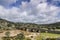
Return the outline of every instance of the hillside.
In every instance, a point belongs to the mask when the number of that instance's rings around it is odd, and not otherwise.
[[[4,19],[0,19],[0,28],[3,27],[9,29],[6,27],[32,27],[41,28],[45,28],[52,27],[53,28],[54,27],[58,29],[60,29],[60,22],[53,23],[49,24],[40,24],[28,23],[16,23],[8,21]]]
[[[42,33],[47,31],[47,32],[51,33],[55,33],[60,34],[60,22],[48,24],[40,24],[28,23],[22,23],[14,22],[16,23],[8,21],[4,19],[0,19],[0,30],[13,30],[17,29],[18,30],[22,30],[26,31],[28,30],[26,29],[30,29],[28,31],[30,32],[42,32]]]

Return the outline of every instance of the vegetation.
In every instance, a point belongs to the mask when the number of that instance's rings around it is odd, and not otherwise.
[[[37,33],[40,29],[40,34],[37,38],[37,40],[42,40],[46,39],[46,37],[49,38],[54,38],[52,39],[60,37],[60,22],[48,24],[40,24],[28,23],[17,23],[19,22],[16,23],[8,21],[4,19],[0,19],[0,31],[2,31],[6,30],[8,32],[5,33],[6,37],[3,37],[3,40],[12,40],[10,39],[17,40],[25,40],[23,39],[28,40],[32,40],[29,38],[25,39],[25,37],[23,33],[21,33],[17,35],[14,37],[10,37],[10,33],[9,30],[20,30],[22,28],[29,28],[33,30],[34,29]],[[37,29],[37,30],[36,31],[36,29]],[[38,29],[39,29],[39,30],[38,31]],[[47,40],[48,40],[49,39],[47,39]]]
[[[35,28],[46,28],[50,30],[51,29],[55,30],[55,29],[60,29],[60,22],[57,22],[57,23],[52,23],[52,24],[34,24],[34,23],[14,23],[14,22],[7,21],[8,20],[0,19],[0,29],[10,29],[11,28],[12,29],[12,28],[14,29],[14,28],[27,27],[28,28],[30,27],[31,28],[35,27]],[[13,27],[15,27],[13,28]]]
[[[25,38],[25,37],[23,33],[21,33],[17,35],[15,39],[16,40],[24,40]]]
[[[10,32],[9,31],[5,33],[6,37],[10,37]]]
[[[56,40],[56,38],[59,38],[60,36],[60,34],[56,34],[48,33],[40,33],[40,34],[36,39],[38,40],[49,39],[47,38],[51,39],[55,39]]]

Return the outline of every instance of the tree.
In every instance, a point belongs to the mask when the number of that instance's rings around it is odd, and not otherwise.
[[[11,27],[11,24],[6,25],[9,27]]]
[[[56,27],[52,27],[52,28],[55,32]]]
[[[5,33],[6,37],[10,37],[10,32],[9,31]]]
[[[48,30],[51,30],[53,28],[49,27],[48,26]]]
[[[10,32],[9,31],[5,33],[6,36],[1,39],[5,40],[11,40],[10,37]]]
[[[0,25],[0,30],[2,28]]]
[[[24,34],[23,33],[19,33],[21,34],[18,34],[15,40],[24,40],[25,38]]]

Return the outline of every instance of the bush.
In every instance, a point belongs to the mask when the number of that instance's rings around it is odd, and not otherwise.
[[[24,40],[25,38],[25,37],[23,33],[21,33],[17,35],[15,39],[16,40]]]
[[[25,39],[28,40],[32,40],[29,38]]]
[[[48,38],[45,40],[56,40],[56,38]]]

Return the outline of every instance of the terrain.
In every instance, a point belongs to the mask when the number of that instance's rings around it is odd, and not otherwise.
[[[26,38],[29,37],[29,39],[33,40],[42,40],[43,38],[47,39],[45,38],[60,38],[60,22],[53,23],[49,24],[40,24],[30,23],[26,23],[16,22],[12,22],[5,19],[1,19],[0,17],[0,40],[3,40],[1,38],[6,36],[6,33],[7,31],[7,34],[11,34],[9,35],[7,35],[7,36],[12,38],[13,37],[14,37],[13,39],[16,40],[14,38],[15,38],[16,38],[18,34],[23,33],[24,33],[24,35]],[[32,35],[33,37],[32,36],[33,39],[31,39],[31,37]],[[27,39],[26,39],[24,40],[29,40]],[[19,38],[19,37],[18,36],[18,38]],[[34,38],[35,38],[36,39],[34,39]],[[7,40],[8,40],[8,39],[7,38]]]

